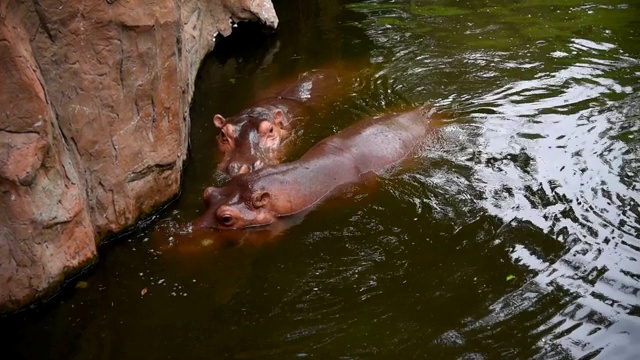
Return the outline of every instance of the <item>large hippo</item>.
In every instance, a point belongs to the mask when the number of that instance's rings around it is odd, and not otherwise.
[[[346,185],[356,184],[363,181],[368,177],[405,159],[426,137],[433,125],[434,110],[426,108],[420,108],[415,110],[398,114],[391,114],[363,121],[319,142],[298,160],[265,168],[235,177],[225,186],[221,188],[208,187],[204,192],[205,213],[193,222],[193,228],[238,229],[269,224],[274,222],[277,218],[299,213],[309,209],[327,197],[340,191]]]
[[[289,137],[292,128],[299,120],[308,116],[310,112],[328,104],[333,100],[340,96],[340,91],[346,88],[344,84],[340,84],[345,77],[340,75],[338,70],[330,69],[316,69],[303,74],[293,83],[286,83],[266,92],[256,101],[256,105],[244,110],[232,117],[226,118],[219,114],[215,115],[213,121],[216,127],[221,130],[217,138],[219,149],[225,154],[218,168],[233,176],[239,174],[250,172],[259,168],[266,164],[272,165],[278,162],[283,155],[281,144]]]

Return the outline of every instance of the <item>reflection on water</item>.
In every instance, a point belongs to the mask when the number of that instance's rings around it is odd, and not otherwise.
[[[639,49],[629,38],[637,39],[638,5],[622,1],[602,1],[586,5],[579,1],[518,2],[501,7],[476,7],[481,4],[434,5],[426,0],[394,4],[382,1],[368,1],[351,7],[368,15],[367,33],[378,44],[372,60],[387,63],[383,76],[389,76],[396,89],[410,89],[408,97],[422,99],[424,90],[441,94],[441,104],[453,106],[467,114],[461,126],[469,144],[441,155],[463,170],[457,172],[482,195],[475,205],[504,222],[497,234],[516,223],[528,223],[563,245],[560,258],[546,254],[524,234],[510,248],[511,262],[535,271],[521,289],[507,294],[489,308],[491,313],[457,330],[464,336],[482,337],[484,333],[499,333],[508,338],[523,316],[538,316],[524,333],[539,335],[538,347],[545,349],[558,344],[576,357],[601,353],[604,358],[640,355],[640,324],[638,320],[640,224],[638,201],[638,136],[640,103],[638,95]],[[427,28],[436,33],[423,42],[417,41]],[[547,307],[549,296],[559,300],[551,312]],[[495,233],[492,242],[505,241]]]
[[[631,0],[575,0],[483,1],[367,1],[275,2],[283,25],[279,35],[228,48],[223,45],[202,67],[192,108],[192,145],[182,197],[140,231],[102,247],[102,260],[85,278],[89,288],[68,289],[46,306],[3,320],[3,348],[18,358],[175,358],[411,358],[491,359],[496,358],[636,358],[640,351],[640,239],[640,85],[640,8]],[[312,116],[298,131],[291,159],[296,158],[314,143],[364,117],[430,102],[452,115],[434,143],[426,144],[420,156],[403,169],[384,174],[370,192],[359,189],[293,220],[275,236],[258,231],[242,233],[239,242],[222,241],[215,233],[194,240],[186,224],[202,211],[201,194],[206,186],[227,181],[214,171],[218,155],[211,147],[215,132],[210,120],[214,113],[232,114],[249,105],[256,93],[281,79],[326,64],[362,60],[369,65],[356,74],[351,95]]]

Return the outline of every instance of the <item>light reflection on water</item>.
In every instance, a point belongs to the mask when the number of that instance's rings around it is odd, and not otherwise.
[[[488,212],[508,222],[515,219],[528,221],[565,244],[565,253],[561,259],[552,262],[531,252],[522,244],[515,246],[510,254],[513,261],[520,262],[539,273],[518,291],[509,294],[491,306],[492,313],[461,333],[488,330],[496,326],[508,327],[508,322],[524,311],[535,312],[549,292],[569,292],[574,300],[531,331],[547,333],[541,346],[546,349],[545,340],[553,340],[578,357],[599,352],[603,358],[631,358],[640,354],[640,324],[638,317],[639,290],[637,257],[640,244],[640,217],[638,211],[638,107],[638,61],[614,44],[572,37],[563,48],[544,55],[525,50],[534,57],[503,61],[514,54],[479,50],[463,53],[458,60],[467,67],[480,69],[472,76],[480,80],[503,76],[504,69],[536,69],[523,79],[510,78],[508,83],[484,94],[448,101],[468,110],[477,134],[469,151],[472,163],[463,156],[453,156],[454,161],[474,167],[471,183],[484,192],[484,200],[478,204]],[[395,61],[412,57],[415,53],[405,50],[396,52]],[[397,82],[405,83],[405,75],[398,74]],[[566,64],[554,60],[568,58],[573,62]],[[382,36],[379,43],[386,43],[389,36]],[[414,76],[422,71],[414,70],[408,74]]]
[[[529,222],[565,246],[560,259],[548,259],[523,238],[510,251],[511,260],[537,273],[522,288],[505,296],[491,306],[491,313],[468,327],[452,330],[475,337],[484,331],[504,331],[523,312],[538,313],[541,320],[529,331],[545,334],[538,346],[544,349],[541,356],[552,356],[558,343],[576,357],[599,354],[604,358],[631,358],[640,354],[640,324],[638,320],[639,288],[640,213],[638,207],[640,102],[638,83],[640,64],[637,45],[624,49],[615,43],[622,35],[616,19],[629,15],[606,13],[615,7],[638,14],[637,4],[614,2],[585,5],[569,2],[556,2],[557,11],[567,14],[580,13],[585,19],[571,21],[576,24],[592,24],[593,34],[584,34],[585,26],[568,27],[561,23],[546,21],[555,18],[548,7],[519,1],[523,28],[535,21],[526,18],[537,14],[543,32],[574,36],[541,38],[527,44],[504,33],[518,21],[516,16],[490,18],[465,15],[478,4],[449,2],[439,8],[426,1],[391,3],[383,1],[367,1],[352,7],[368,15],[367,33],[379,47],[371,58],[373,63],[384,63],[379,80],[392,83],[391,87],[416,103],[428,92],[442,95],[439,104],[452,106],[468,116],[458,126],[467,136],[468,145],[442,155],[460,167],[471,169],[471,174],[464,179],[483,195],[476,205],[505,222]],[[436,24],[453,35],[420,38],[414,29],[436,21],[446,19]],[[555,312],[545,311],[545,297],[558,292],[569,294]],[[461,177],[447,173],[443,182],[451,186]],[[445,16],[425,16],[430,10]],[[430,174],[432,183],[437,184],[437,174]],[[574,37],[578,32],[595,38]],[[590,20],[589,16],[598,16],[601,21]]]

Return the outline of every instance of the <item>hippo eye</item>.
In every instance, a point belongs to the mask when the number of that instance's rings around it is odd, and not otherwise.
[[[228,214],[224,214],[220,219],[221,223],[224,225],[228,226],[232,224],[233,222],[233,217],[230,215]]]
[[[226,134],[222,131],[221,131],[220,135],[220,139],[222,143],[228,143],[229,141],[229,139]]]
[[[269,131],[270,135],[271,134],[275,131],[274,130],[273,126],[270,126]]]

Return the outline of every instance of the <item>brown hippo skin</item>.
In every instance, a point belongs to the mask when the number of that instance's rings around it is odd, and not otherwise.
[[[420,108],[415,110],[398,114],[390,114],[360,122],[318,143],[298,160],[265,168],[235,177],[225,187],[219,188],[208,187],[204,192],[205,213],[193,222],[193,228],[238,229],[269,224],[278,218],[305,211],[329,196],[338,192],[345,186],[362,182],[368,177],[405,159],[426,137],[433,125],[434,112],[425,108]]]
[[[215,115],[213,121],[216,127],[220,129],[217,139],[219,149],[225,154],[218,169],[233,176],[239,174],[246,173],[260,168],[265,164],[270,165],[278,163],[283,153],[281,145],[289,136],[293,125],[308,115],[311,110],[327,104],[339,95],[338,89],[342,78],[337,70],[317,69],[303,74],[295,82],[281,86],[267,93],[257,100],[257,104],[230,118],[225,118],[219,114]]]

